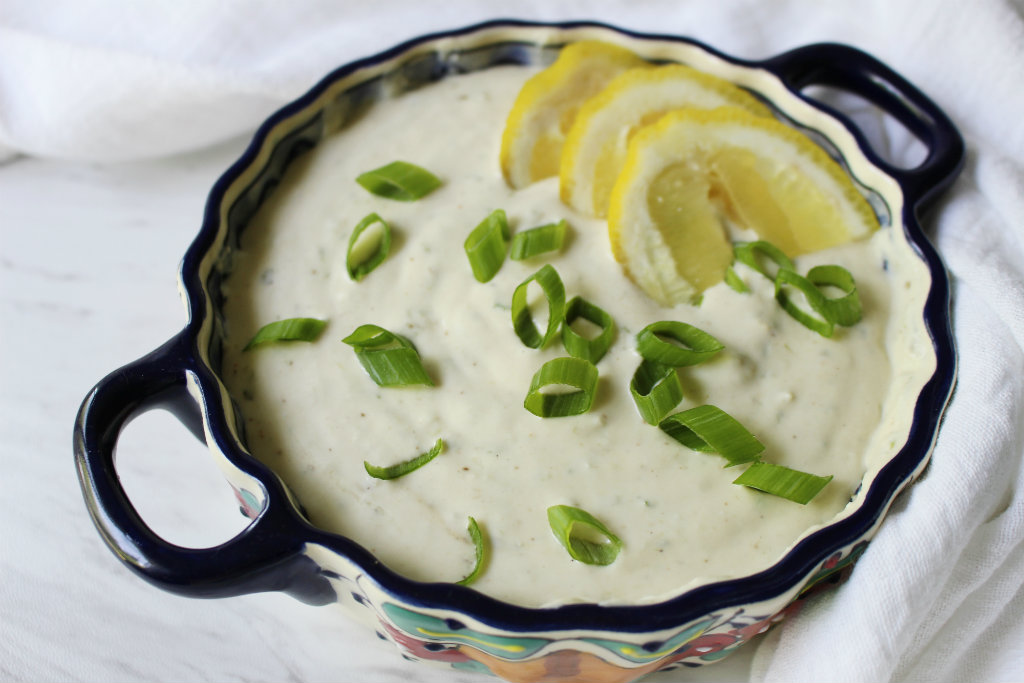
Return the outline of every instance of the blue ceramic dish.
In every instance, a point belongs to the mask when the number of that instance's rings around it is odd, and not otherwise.
[[[78,471],[87,506],[105,542],[128,567],[160,588],[192,597],[224,597],[259,591],[284,591],[312,604],[338,603],[364,615],[408,656],[492,673],[515,681],[626,681],[665,667],[702,664],[719,659],[771,625],[812,588],[853,562],[873,536],[895,496],[925,468],[954,382],[956,363],[949,322],[949,285],[943,265],[919,227],[919,214],[958,174],[965,154],[960,136],[946,116],[911,84],[872,57],[849,47],[827,44],[803,47],[762,62],[737,60],[687,38],[635,34],[595,23],[543,24],[498,21],[417,39],[335,70],[304,96],[275,113],[258,131],[245,153],[211,189],[201,230],[181,262],[180,281],[190,322],[161,348],[105,377],[85,398],[75,425],[74,442]],[[905,241],[928,285],[918,302],[921,345],[935,359],[908,397],[906,441],[895,455],[869,472],[850,506],[832,523],[805,535],[774,565],[758,574],[694,587],[662,603],[631,606],[570,605],[542,610],[507,604],[454,584],[421,584],[390,571],[356,542],[313,527],[280,479],[245,451],[236,409],[218,377],[221,351],[220,288],[241,230],[285,172],[291,160],[317,144],[356,106],[455,74],[506,64],[539,65],[550,63],[564,44],[585,38],[617,42],[648,58],[682,62],[724,77],[760,95],[785,120],[809,133],[846,166],[894,239]],[[151,531],[135,511],[118,481],[113,452],[121,429],[135,414],[159,407],[170,408],[214,453],[252,523],[243,533],[218,548],[191,551],[171,545]],[[927,158],[915,169],[894,168],[873,152],[860,131],[841,114],[801,94],[810,85],[831,86],[867,99],[906,126],[927,147]]]

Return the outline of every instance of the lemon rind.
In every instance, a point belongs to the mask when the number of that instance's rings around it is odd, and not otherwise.
[[[501,170],[510,187],[521,188],[539,179],[530,172],[534,146],[544,133],[553,134],[558,148],[550,150],[553,155],[560,154],[561,148],[558,132],[563,124],[563,117],[604,87],[607,82],[624,70],[646,64],[645,60],[624,47],[599,41],[581,41],[567,45],[551,65],[528,79],[520,91],[507,119],[501,142],[500,159]]]

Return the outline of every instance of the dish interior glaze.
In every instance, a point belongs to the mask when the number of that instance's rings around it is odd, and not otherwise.
[[[207,271],[219,323],[210,335],[211,358],[238,412],[239,435],[249,451],[281,476],[316,526],[355,540],[397,573],[422,582],[456,581],[473,567],[473,547],[465,527],[469,515],[482,523],[491,549],[486,569],[473,588],[500,600],[532,608],[577,603],[641,604],[665,601],[695,586],[767,570],[802,537],[857,510],[862,486],[903,447],[911,427],[915,397],[935,370],[935,355],[921,316],[931,276],[900,228],[901,192],[893,181],[864,158],[846,129],[788,93],[766,72],[738,67],[699,50],[596,32],[653,60],[669,57],[736,82],[772,104],[780,118],[803,130],[843,163],[875,210],[883,227],[870,239],[799,258],[798,271],[823,263],[839,263],[855,276],[865,312],[864,321],[825,340],[790,318],[774,302],[771,282],[748,276],[753,292],[741,296],[723,283],[706,291],[700,306],[659,307],[632,284],[611,256],[605,222],[578,215],[558,200],[557,178],[516,191],[506,187],[497,162],[503,123],[521,84],[537,68],[502,64],[500,49],[479,63],[471,39],[377,68],[340,80],[318,102],[271,132],[263,153],[288,155],[268,167],[288,166],[281,180],[244,176],[235,183],[221,249],[212,249]],[[668,319],[686,321],[715,335],[727,347],[714,361],[681,371],[686,396],[679,409],[711,402],[737,418],[766,444],[766,460],[835,479],[806,507],[730,483],[738,474],[716,457],[686,449],[639,418],[627,387],[637,364],[634,335],[648,323]],[[569,298],[578,294],[609,311],[619,328],[611,352],[597,365],[602,377],[595,407],[583,416],[545,420],[521,407],[531,376],[544,361],[566,354],[557,341],[541,352],[525,347],[514,334],[508,308],[513,289],[546,262],[557,268]],[[496,207],[506,211],[514,232],[566,218],[571,236],[561,253],[505,265],[488,284],[474,281],[461,246],[468,232]],[[437,386],[382,390],[369,379],[342,338],[364,322],[376,324],[411,338]],[[603,568],[573,561],[551,535],[544,510],[557,503],[582,507],[604,521],[624,542],[614,564]],[[417,202],[397,202],[371,195],[354,182],[355,175],[400,158],[420,165],[440,176],[443,187]],[[389,221],[397,238],[389,258],[363,281],[351,281],[343,265],[350,232],[371,211]],[[326,319],[329,325],[318,341],[242,350],[262,324],[299,315]],[[397,481],[380,481],[367,476],[363,463],[391,464],[424,452],[440,437],[448,446],[433,463]],[[508,51],[529,49],[509,38]],[[258,497],[251,483],[237,488]]]

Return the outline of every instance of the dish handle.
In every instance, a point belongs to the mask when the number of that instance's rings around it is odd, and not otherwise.
[[[283,495],[267,495],[263,509],[241,533],[221,545],[205,549],[184,548],[168,542],[149,528],[135,509],[120,482],[115,466],[115,445],[124,426],[137,415],[153,409],[166,409],[177,417],[198,439],[205,441],[202,411],[188,389],[187,376],[193,366],[188,351],[189,337],[183,332],[151,353],[107,375],[87,394],[76,418],[73,440],[78,475],[88,510],[104,541],[124,564],[141,577],[163,589],[191,597],[228,597],[264,591],[284,591],[309,604],[324,604],[335,601],[334,592],[314,561],[304,554],[300,520],[289,506],[272,503],[287,498]],[[261,477],[265,486],[274,484]]]
[[[898,181],[903,188],[909,206],[922,209],[953,181],[962,167],[964,159],[964,144],[959,131],[943,111],[918,89],[893,70],[875,58],[855,48],[840,44],[822,43],[797,48],[766,61],[763,65],[782,79],[788,87],[802,97],[846,122],[861,146],[878,166]],[[801,91],[811,85],[831,86],[862,97],[896,119],[924,144],[927,150],[927,156],[919,166],[907,169],[894,166],[877,157],[858,128],[840,113],[813,99]]]

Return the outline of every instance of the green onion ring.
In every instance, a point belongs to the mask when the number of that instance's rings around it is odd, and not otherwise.
[[[823,477],[764,462],[754,462],[732,483],[749,487],[805,505],[813,499],[833,478],[832,476]]]
[[[634,374],[630,384],[630,391],[641,417],[649,424],[658,425],[665,416],[679,404],[683,397],[683,388],[676,368],[654,361],[645,359],[640,364]]]
[[[785,311],[792,317],[806,327],[824,337],[829,338],[833,335],[834,325],[822,312],[825,308],[824,296],[820,291],[810,280],[789,269],[780,269],[776,275],[775,286],[775,298]],[[811,309],[821,317],[803,309],[792,300],[786,288],[791,286],[804,294]]]
[[[514,291],[511,304],[511,316],[515,333],[528,348],[544,348],[555,335],[563,321],[565,309],[565,291],[564,286],[557,272],[550,264],[546,264],[519,285]],[[544,293],[548,306],[548,318],[545,334],[541,335],[534,323],[527,303],[528,285],[532,282],[536,282]]]
[[[326,325],[326,321],[313,318],[299,317],[276,321],[262,326],[242,350],[247,351],[257,346],[273,342],[286,341],[303,341],[310,342],[316,340]]]
[[[614,562],[622,547],[622,541],[601,522],[588,512],[576,507],[564,505],[557,505],[548,508],[547,512],[549,524],[555,537],[572,558],[584,564],[606,566]],[[592,540],[596,536],[598,540]]]
[[[445,441],[439,437],[431,449],[411,459],[389,466],[382,467],[373,465],[364,460],[364,468],[369,475],[377,479],[390,480],[404,476],[428,463],[441,453],[445,446]]]
[[[515,234],[512,239],[510,256],[511,260],[524,260],[544,253],[561,250],[563,246],[567,228],[567,221],[563,219],[555,223],[547,224],[521,232]]]
[[[471,515],[468,519],[468,532],[475,548],[475,561],[474,566],[470,573],[462,579],[456,582],[459,585],[467,586],[474,582],[482,573],[486,565],[487,557],[487,545],[482,532],[478,524]]]
[[[565,307],[564,319],[562,327],[562,341],[567,352],[572,356],[584,359],[596,364],[601,360],[611,346],[615,333],[615,325],[611,316],[602,309],[582,297],[576,296]],[[578,318],[582,318],[600,327],[602,331],[597,336],[587,339],[576,332],[570,325]]]
[[[749,293],[749,288],[731,266],[726,268],[724,279],[725,282],[730,288],[739,293]]]
[[[363,324],[341,341],[353,347],[357,358],[364,369],[378,386],[387,387],[405,386],[422,384],[433,386],[434,382],[424,368],[420,356],[410,340],[373,324]]]
[[[691,366],[707,361],[725,347],[713,336],[689,324],[677,321],[659,321],[646,326],[637,336],[637,351],[644,358],[675,367]],[[667,337],[689,348],[684,348],[664,340],[663,337]]]
[[[571,357],[561,357],[546,362],[533,376],[528,393],[524,401],[524,407],[533,414],[543,418],[572,416],[586,413],[592,406],[596,392],[599,374],[595,365],[587,360]],[[545,387],[561,385],[573,387],[578,391],[563,393],[546,393],[540,390]]]
[[[660,429],[686,447],[698,451],[719,454],[728,461],[727,467],[756,460],[764,448],[763,444],[734,418],[715,406],[711,405],[702,405],[672,415],[664,419],[659,425]]]
[[[390,225],[375,213],[371,213],[362,219],[355,227],[349,240],[346,258],[346,268],[351,279],[357,281],[361,280],[385,260],[390,250],[392,237]],[[372,255],[355,263],[355,249],[359,236],[366,230],[376,223],[380,223],[383,227],[376,249]]]
[[[507,252],[509,239],[509,228],[505,212],[499,208],[492,212],[471,231],[464,242],[464,250],[468,259],[475,279],[480,282],[488,282],[495,276],[502,266]]]
[[[379,168],[363,173],[356,178],[356,182],[372,193],[379,196],[400,201],[411,201],[419,199],[427,195],[441,185],[441,180],[428,171],[411,163],[400,161],[395,161]]]
[[[836,265],[821,265],[810,269],[805,277],[820,290],[824,286],[830,286],[840,289],[845,295],[833,298],[826,296],[822,291],[822,299],[818,302],[821,307],[818,311],[827,319],[835,324],[843,326],[852,326],[862,319],[862,311],[855,281],[851,273],[843,267]]]
[[[734,258],[760,273],[770,280],[775,279],[762,264],[757,256],[762,255],[766,257],[776,265],[778,269],[796,270],[793,264],[783,251],[769,242],[762,240],[747,242],[739,242],[734,244]]]

